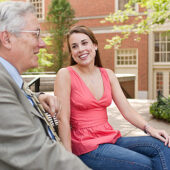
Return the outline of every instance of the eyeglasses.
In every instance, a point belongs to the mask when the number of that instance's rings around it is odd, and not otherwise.
[[[40,29],[38,29],[34,31],[27,30],[21,31],[19,32],[26,33],[34,33],[37,39],[41,38],[40,37]]]

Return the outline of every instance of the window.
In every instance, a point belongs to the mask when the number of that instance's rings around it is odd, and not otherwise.
[[[137,66],[137,50],[135,49],[119,49],[117,50],[116,51],[116,65],[119,66]]]
[[[125,8],[125,4],[127,4],[129,0],[118,0],[118,9],[120,10],[124,10]]]
[[[44,19],[43,12],[43,0],[30,0],[30,1],[34,6],[36,10],[37,14],[37,18],[40,19]]]
[[[169,95],[170,93],[170,71],[169,73]]]
[[[156,88],[157,92],[160,91],[162,95],[163,93],[163,73],[161,72],[157,72],[156,75]]]
[[[165,63],[170,62],[170,32],[156,32],[158,33],[154,33],[154,62],[159,63],[159,62],[163,62]]]
[[[128,0],[117,0],[117,10],[125,10],[125,5],[130,1]],[[134,4],[133,9],[136,10],[136,6]]]

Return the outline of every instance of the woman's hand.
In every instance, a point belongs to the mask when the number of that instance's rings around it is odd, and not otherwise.
[[[166,131],[164,130],[162,130],[156,129],[150,126],[146,126],[148,127],[145,129],[148,134],[164,142],[166,146],[167,144],[168,146],[169,148],[170,146],[170,137]]]

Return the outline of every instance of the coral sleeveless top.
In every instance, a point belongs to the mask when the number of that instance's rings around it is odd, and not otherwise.
[[[121,138],[121,135],[119,131],[114,130],[108,122],[107,109],[107,105],[108,107],[111,103],[112,99],[110,81],[106,71],[104,68],[99,68],[102,76],[103,81],[104,91],[103,96],[98,100],[95,98],[89,89],[81,78],[72,67],[67,67],[70,73],[71,83],[71,95],[70,99],[71,111],[70,119],[71,129],[71,134],[72,150],[74,154],[79,155],[89,152],[96,149],[97,148],[99,144],[108,143],[115,143],[120,136]]]

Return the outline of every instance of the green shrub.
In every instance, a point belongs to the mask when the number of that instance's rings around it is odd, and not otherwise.
[[[49,53],[47,48],[42,48],[41,50],[40,48],[38,55],[37,54],[38,58],[38,67],[36,68],[32,68],[27,70],[27,72],[42,72],[46,71],[46,68],[49,67],[53,66],[54,63],[52,62],[53,54]],[[42,38],[46,45],[48,46],[52,46],[52,42],[50,37],[49,36],[45,36],[47,37]]]
[[[170,95],[168,98],[162,97],[164,96],[159,96],[156,103],[155,101],[150,107],[150,113],[156,118],[165,120],[169,122],[170,122]]]

